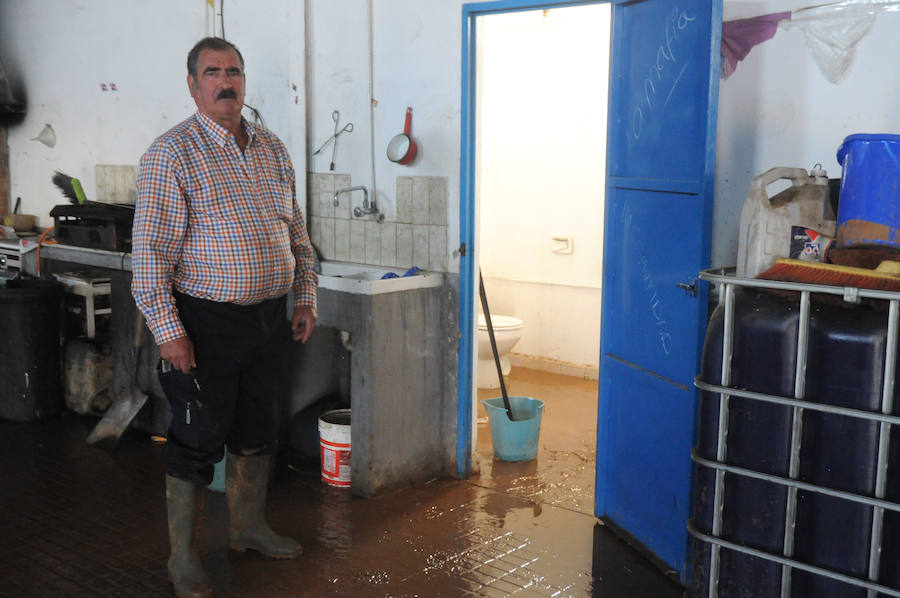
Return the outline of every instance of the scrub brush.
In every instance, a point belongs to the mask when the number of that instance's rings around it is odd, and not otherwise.
[[[77,178],[71,177],[57,170],[52,178],[52,182],[59,188],[72,204],[85,204],[87,200],[80,182]]]
[[[888,291],[900,291],[900,262],[887,260],[881,262],[875,270],[871,269],[783,258],[779,258],[774,266],[759,274],[757,278],[761,279],[801,283],[818,284]]]

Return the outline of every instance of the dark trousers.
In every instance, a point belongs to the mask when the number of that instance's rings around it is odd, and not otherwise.
[[[287,355],[290,348],[290,324],[287,317],[285,296],[249,306],[217,302],[176,294],[176,302],[181,318],[194,347],[197,366],[191,375],[177,370],[159,371],[159,378],[169,403],[171,415],[167,442],[163,452],[167,475],[205,485],[212,481],[215,465],[224,455],[223,449],[227,445],[229,452],[241,455],[269,455],[276,449],[278,427],[276,413],[277,402],[287,394]]]

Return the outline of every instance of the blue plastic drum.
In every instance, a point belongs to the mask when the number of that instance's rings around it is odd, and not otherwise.
[[[900,248],[900,135],[878,134],[855,134],[847,137],[837,151],[837,160],[843,166],[837,222],[837,242],[840,247],[879,245]]]

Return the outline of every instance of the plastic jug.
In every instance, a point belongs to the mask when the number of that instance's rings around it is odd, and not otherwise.
[[[829,201],[829,185],[826,171],[817,166],[808,173],[803,168],[775,167],[755,177],[751,182],[749,193],[742,208],[738,246],[737,276],[751,278],[773,266],[778,258],[789,256],[793,227],[803,227],[831,237],[835,234],[836,219]],[[791,180],[791,186],[770,198],[767,194],[767,186],[781,179]]]

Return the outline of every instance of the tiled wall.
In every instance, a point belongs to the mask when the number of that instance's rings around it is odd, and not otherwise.
[[[338,207],[333,204],[334,191],[352,186],[350,174],[308,173],[308,227],[311,239],[325,259],[405,268],[416,266],[426,270],[446,272],[448,258],[447,225],[448,179],[444,177],[397,177],[395,190],[397,218],[379,223],[371,216],[357,218],[352,215],[354,208],[361,205],[364,197],[362,191],[340,194]]]

